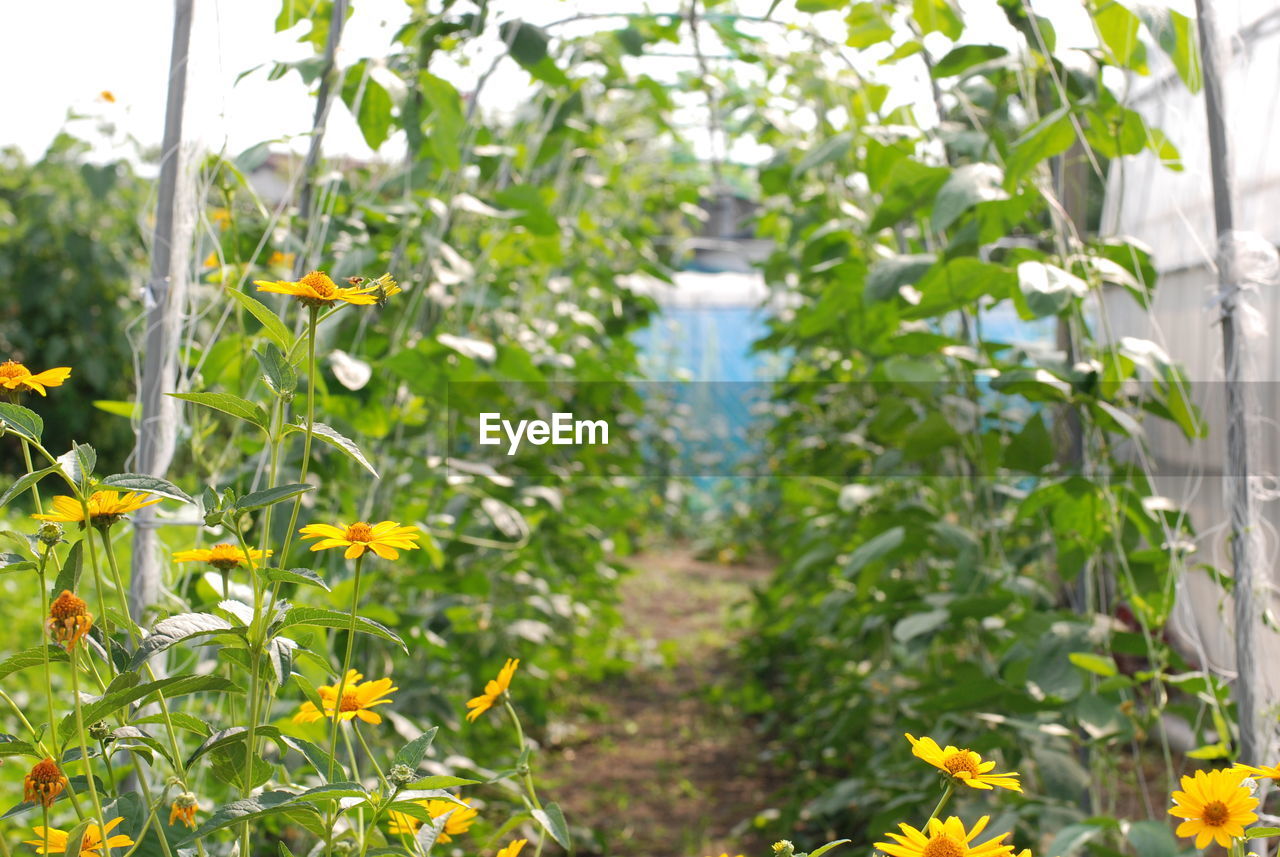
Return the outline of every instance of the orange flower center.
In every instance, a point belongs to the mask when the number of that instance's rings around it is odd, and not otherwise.
[[[369,524],[362,522],[358,522],[350,525],[346,531],[345,536],[348,541],[367,543],[373,541],[373,529]]]
[[[1205,805],[1202,815],[1202,820],[1204,824],[1214,827],[1221,827],[1228,821],[1230,813],[1225,804],[1221,801],[1214,800]]]
[[[978,767],[969,751],[963,750],[947,756],[943,761],[943,765],[953,776],[964,772],[972,778],[979,776]]]
[[[943,834],[938,834],[931,837],[922,851],[922,857],[964,857],[966,849],[950,837]]]
[[[47,785],[60,783],[63,777],[62,773],[55,763],[50,759],[45,759],[32,767],[29,775],[32,782],[41,785]]]
[[[358,711],[362,708],[357,691],[353,689],[345,689],[343,695],[339,708],[340,712]]]
[[[10,360],[0,364],[0,378],[16,378],[25,377],[31,374],[23,364]]]
[[[87,602],[68,591],[64,590],[52,603],[50,607],[50,616],[58,621],[87,615]]]
[[[240,566],[241,556],[239,549],[234,545],[225,543],[215,545],[210,549],[208,562],[217,568],[225,570]]]
[[[318,271],[310,271],[299,281],[304,285],[308,286],[319,295],[326,298],[331,297],[336,293],[337,288],[335,284],[325,273]]]

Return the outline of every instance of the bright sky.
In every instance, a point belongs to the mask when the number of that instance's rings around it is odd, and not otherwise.
[[[0,145],[17,145],[30,157],[38,157],[64,123],[69,111],[109,119],[117,130],[116,143],[125,134],[150,145],[157,145],[162,132],[172,24],[172,0],[131,0],[125,15],[121,5],[95,0],[46,0],[9,6],[0,36],[0,75],[8,81],[29,81],[28,86],[7,86],[10,120],[0,131]],[[299,151],[305,148],[314,104],[296,73],[273,82],[266,79],[272,63],[308,57],[310,46],[296,42],[301,30],[278,34],[273,31],[279,4],[270,0],[196,0],[185,127],[185,139],[234,154],[264,140],[278,140]],[[403,0],[353,0],[355,12],[343,34],[341,63],[384,55],[394,33],[408,15]],[[685,0],[493,0],[499,19],[518,17],[544,24],[580,13],[678,11]],[[1062,44],[1087,45],[1094,41],[1088,17],[1077,0],[1036,0],[1036,7],[1052,16]],[[510,110],[519,104],[528,91],[527,74],[508,60],[490,82],[481,103],[489,110]],[[1011,33],[992,0],[960,0],[970,23],[969,41],[1010,43]],[[330,153],[370,155],[351,116],[340,107],[331,113],[325,148]],[[878,76],[895,85],[895,95],[902,101],[925,104],[929,96],[919,63],[907,62]],[[806,20],[836,38],[844,29],[839,11],[812,16],[795,13],[793,0],[784,0],[774,17]],[[468,68],[449,61],[435,69],[466,93],[491,56],[494,45]],[[644,70],[661,79],[691,66],[678,59],[657,58]],[[762,16],[772,0],[738,0],[739,11]],[[614,20],[571,25],[580,28],[618,27]],[[875,55],[857,58],[858,64],[876,72]],[[94,136],[83,121],[75,129],[82,136]],[[114,105],[98,97],[104,89],[116,97]],[[696,147],[705,150],[710,144],[695,137]],[[394,139],[382,150],[394,155]],[[113,147],[105,143],[98,150],[107,155]],[[755,152],[732,153],[750,159]]]

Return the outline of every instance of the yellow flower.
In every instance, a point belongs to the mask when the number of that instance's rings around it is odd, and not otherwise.
[[[249,549],[247,559],[244,549],[228,543],[219,543],[208,549],[195,549],[173,553],[173,557],[176,562],[204,562],[224,571],[239,567],[242,563],[249,561],[256,565],[256,561],[272,555],[272,550],[263,551],[256,549]]]
[[[914,755],[943,771],[955,780],[966,784],[971,788],[989,790],[996,786],[1018,792],[1022,791],[1016,772],[1002,773],[988,773],[996,766],[994,761],[983,761],[980,755],[975,752],[949,745],[942,749],[932,738],[918,739],[907,733],[906,738],[911,742]]]
[[[1251,766],[1238,763],[1231,770],[1242,771],[1249,776],[1260,778],[1280,779],[1280,765],[1266,766]]]
[[[88,633],[93,624],[93,617],[88,611],[86,602],[67,590],[63,590],[59,596],[51,603],[47,626],[50,633],[54,640],[63,644],[68,651],[73,650],[77,642]]]
[[[519,659],[507,659],[497,678],[486,683],[484,693],[468,701],[465,706],[470,710],[465,717],[469,722],[473,722],[481,716],[485,711],[489,710],[508,689],[512,678],[519,664]]]
[[[183,792],[173,801],[168,823],[172,827],[178,820],[191,829],[196,829],[195,815],[198,809],[198,801],[195,795],[189,792]]]
[[[160,502],[162,498],[147,499],[147,494],[136,492],[126,492],[122,495],[116,491],[97,491],[92,494],[87,502],[90,524],[96,527],[110,526],[129,513]],[[32,515],[33,519],[60,522],[79,522],[83,527],[84,511],[79,500],[70,496],[58,495],[53,498],[53,513]]]
[[[527,839],[521,839],[517,840],[513,840],[509,845],[502,849],[497,853],[496,857],[518,857],[519,853],[527,843]]]
[[[1250,789],[1242,784],[1246,775],[1245,771],[1232,769],[1208,771],[1197,771],[1194,776],[1181,777],[1182,791],[1174,791],[1171,796],[1176,805],[1167,812],[1183,820],[1176,829],[1177,836],[1187,838],[1195,837],[1197,848],[1204,848],[1212,839],[1225,848],[1230,848],[1233,838],[1244,837],[1244,826],[1259,818],[1252,810],[1258,806],[1259,800],[1252,796]]]
[[[723,853],[719,856],[722,857],[730,857],[730,855],[726,852],[721,852]],[[744,857],[744,855],[738,854],[740,855],[736,855],[736,857]]]
[[[211,218],[218,227],[224,228],[230,224],[231,220],[231,212],[226,207],[219,207],[213,209],[210,214]]]
[[[99,857],[104,846],[104,836],[108,837],[105,842],[105,846],[112,849],[130,846],[136,844],[129,836],[121,834],[111,835],[111,831],[124,821],[122,817],[116,817],[107,823],[103,829],[96,824],[91,824],[83,835],[80,853]],[[68,835],[65,831],[37,826],[32,828],[38,838],[34,840],[25,840],[26,844],[36,846],[36,854],[64,853],[67,849]]]
[[[254,281],[259,291],[296,296],[305,305],[311,307],[328,306],[339,300],[354,305],[374,305],[378,300],[371,292],[374,287],[366,286],[338,287],[328,275],[320,271],[310,271],[298,281]]]
[[[289,252],[274,251],[268,259],[268,265],[273,267],[292,268],[296,260],[296,254]]]
[[[0,388],[18,392],[31,391],[36,392],[43,396],[47,395],[46,388],[60,386],[73,371],[68,367],[58,367],[33,374],[24,364],[11,360],[0,363]]]
[[[220,264],[218,256],[216,251],[211,251],[205,258],[203,261],[202,266],[206,268],[212,268],[219,267]]]
[[[24,778],[24,800],[33,803],[39,803],[48,808],[68,784],[68,780],[52,758],[47,757],[43,760],[36,763]]]
[[[377,724],[382,722],[382,716],[368,709],[379,705],[390,704],[392,700],[384,697],[399,689],[392,685],[392,679],[388,678],[365,682],[361,674],[353,669],[348,671],[340,703],[337,703],[339,687],[326,685],[316,688],[324,707],[323,713],[310,701],[303,702],[293,720],[297,723],[311,723],[326,717],[333,718],[336,708],[339,721],[349,721],[356,717],[368,723]]]
[[[383,559],[397,559],[399,555],[397,549],[411,550],[419,547],[414,543],[421,537],[418,528],[413,526],[401,526],[398,522],[385,521],[373,525],[363,522],[357,522],[347,525],[312,524],[299,529],[305,538],[318,538],[322,540],[311,546],[312,551],[341,547],[347,548],[344,555],[348,560],[362,556],[367,548]]]
[[[987,825],[990,817],[984,816],[978,820],[970,831],[966,832],[963,822],[954,816],[943,821],[936,818],[930,820],[927,826],[927,833],[904,823],[899,825],[902,834],[889,833],[885,835],[894,842],[877,842],[873,847],[892,857],[1006,857],[1012,853],[1013,847],[1002,842],[1008,834],[1003,834],[976,846],[971,843]]]
[[[99,98],[103,101],[110,103],[115,103],[117,99],[111,91],[108,90],[104,90],[99,93]]]
[[[468,832],[479,812],[469,805],[460,806],[453,802],[437,799],[424,799],[413,802],[423,807],[434,820],[449,813],[444,827],[435,841],[440,844],[450,842],[452,837]],[[391,811],[389,832],[393,835],[415,835],[422,824],[422,820],[403,812]]]

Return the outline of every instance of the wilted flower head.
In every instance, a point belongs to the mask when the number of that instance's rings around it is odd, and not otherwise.
[[[29,802],[41,804],[46,807],[50,806],[67,785],[69,781],[51,757],[47,757],[35,764],[24,778],[24,799]]]
[[[176,797],[171,806],[171,811],[168,824],[172,827],[178,820],[191,829],[196,828],[195,815],[199,807],[198,801],[195,795],[189,791],[182,793]]]
[[[73,650],[76,644],[93,626],[93,617],[88,611],[86,602],[68,590],[63,590],[61,594],[51,603],[47,626],[54,640],[64,645],[68,651]]]

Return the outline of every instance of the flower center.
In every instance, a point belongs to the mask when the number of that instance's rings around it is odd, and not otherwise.
[[[33,782],[43,785],[60,782],[62,778],[62,773],[54,762],[50,759],[46,759],[33,766],[30,772],[30,777]]]
[[[240,562],[240,552],[234,545],[224,543],[215,545],[210,549],[209,564],[222,569],[227,569],[239,566]]]
[[[87,603],[82,599],[65,590],[54,600],[50,607],[50,615],[54,618],[59,620],[86,615],[87,611]]]
[[[1216,827],[1221,827],[1229,820],[1229,810],[1223,802],[1214,800],[1206,804],[1203,810],[1202,817],[1203,823],[1209,826]]]
[[[24,377],[30,374],[24,365],[15,361],[10,360],[0,364],[0,378],[15,378]]]
[[[373,540],[373,532],[372,528],[369,524],[362,522],[352,523],[347,529],[345,536],[348,541],[369,543]]]
[[[302,278],[300,282],[314,290],[319,295],[323,297],[332,297],[336,292],[336,286],[332,280],[325,274],[319,271],[311,271]]]
[[[345,689],[343,695],[339,708],[340,712],[356,711],[362,709],[357,691],[353,689]]]
[[[966,850],[962,845],[943,833],[932,836],[922,851],[922,857],[964,857]]]
[[[943,765],[952,776],[964,773],[973,778],[979,776],[978,766],[974,761],[971,753],[965,749],[947,756],[943,761]]]

